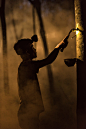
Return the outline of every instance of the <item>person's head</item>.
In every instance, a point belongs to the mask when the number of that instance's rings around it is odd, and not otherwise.
[[[37,35],[34,35],[30,38],[32,39],[22,39],[17,41],[19,42],[15,43],[14,48],[14,49],[18,55],[20,55],[23,59],[23,57],[26,58],[24,57],[32,59],[37,57],[36,53],[36,49],[34,48],[32,43],[35,41],[36,43],[38,40]]]

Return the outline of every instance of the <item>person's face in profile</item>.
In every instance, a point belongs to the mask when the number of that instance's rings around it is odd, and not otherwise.
[[[35,48],[34,47],[32,43],[29,50],[28,48],[28,51],[26,52],[30,53],[32,59],[37,57],[37,53]]]

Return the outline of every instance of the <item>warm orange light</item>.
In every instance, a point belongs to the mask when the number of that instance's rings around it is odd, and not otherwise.
[[[71,38],[72,40],[77,34],[78,36],[79,30],[80,32],[79,28],[75,28],[77,29],[73,29],[72,32],[76,32],[76,35],[75,35]]]
[[[79,31],[80,30],[76,30],[76,35],[78,35]],[[77,29],[77,28],[76,27],[76,29]]]
[[[76,35],[78,35],[79,31],[78,27],[79,23],[77,23],[76,30]]]

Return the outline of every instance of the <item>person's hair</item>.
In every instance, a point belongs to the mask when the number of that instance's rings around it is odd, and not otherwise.
[[[30,53],[32,45],[32,44],[35,40],[36,43],[38,40],[38,39],[37,35],[33,35],[31,38],[32,39],[22,39],[18,40],[18,42],[14,44],[14,49],[18,55],[22,55],[20,54],[23,53],[23,54],[27,52],[25,51],[28,51]],[[21,52],[21,51],[22,51],[23,52]]]

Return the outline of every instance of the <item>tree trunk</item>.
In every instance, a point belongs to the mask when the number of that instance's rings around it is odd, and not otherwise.
[[[77,27],[82,31],[80,32],[79,33],[76,38],[76,49],[77,65],[76,64],[77,71],[77,129],[85,129],[86,127],[86,29],[85,31],[86,25],[86,19],[85,15],[86,11],[86,1],[82,0],[75,0],[75,15],[76,29]]]
[[[9,92],[9,86],[8,73],[8,64],[7,60],[8,62],[7,49],[7,40],[6,31],[6,27],[5,14],[5,0],[2,0],[1,3],[1,23],[2,31],[3,45],[3,67],[4,77],[4,81],[3,79],[4,83],[4,86],[5,94],[8,94]]]

